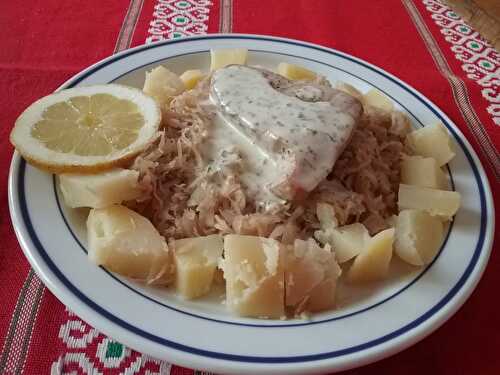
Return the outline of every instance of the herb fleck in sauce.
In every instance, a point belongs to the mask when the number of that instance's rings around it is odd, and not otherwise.
[[[287,181],[294,187],[309,191],[327,176],[349,137],[355,123],[351,115],[342,110],[343,105],[336,105],[335,102],[322,101],[322,91],[319,87],[303,85],[295,92],[295,96],[290,96],[276,90],[268,79],[258,69],[237,65],[218,70],[213,74],[210,89],[210,98],[217,109],[216,121],[210,138],[213,151],[231,147],[238,149],[245,165],[240,177],[254,197],[262,202],[279,201],[271,192],[272,188]]]

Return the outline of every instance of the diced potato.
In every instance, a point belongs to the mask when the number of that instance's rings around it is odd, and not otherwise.
[[[362,252],[357,256],[348,272],[348,280],[353,283],[360,283],[380,280],[386,277],[392,256],[393,249],[392,248],[395,231],[393,227],[380,232],[368,240]]]
[[[148,219],[133,211],[123,206],[115,205],[105,208],[91,210],[87,222],[87,227],[89,251],[88,256],[95,264],[104,266],[110,270],[125,276],[144,281],[150,284],[168,284],[172,279],[173,270],[171,256],[165,240],[158,232]]]
[[[448,186],[447,180],[445,175],[434,158],[418,156],[408,156],[403,158],[401,165],[401,182],[405,184],[436,189],[446,190]]]
[[[395,241],[394,245],[396,254],[403,260],[413,265],[420,266],[430,263],[437,253],[442,242],[443,234],[443,225],[440,220],[424,211],[410,209],[412,210],[404,210],[400,212],[396,220],[396,224]]]
[[[374,88],[372,88],[363,95],[363,102],[365,105],[369,105],[389,112],[394,110],[394,106],[392,102],[385,94]]]
[[[211,59],[211,64],[210,69],[211,71],[228,66],[228,65],[237,64],[242,65],[246,64],[248,49],[210,49]]]
[[[363,94],[359,91],[353,86],[347,83],[343,82],[337,82],[335,86],[335,88],[348,94],[354,97],[362,102],[363,100]]]
[[[329,277],[324,280],[309,292],[309,298],[307,301],[307,310],[311,312],[317,312],[326,310],[335,307],[335,300],[337,284],[337,278]]]
[[[327,203],[317,203],[316,208],[316,215],[320,223],[322,229],[325,230],[331,228],[336,228],[338,225],[338,221],[336,217],[334,207]]]
[[[408,134],[413,130],[410,120],[406,114],[399,110],[395,110],[391,112],[391,125],[388,130],[389,133],[396,135],[400,137],[404,137]]]
[[[102,208],[136,198],[141,194],[137,184],[139,172],[126,169],[116,168],[111,170],[97,174],[75,174],[67,173],[59,175],[59,185],[63,195],[65,203],[71,208],[81,207]]]
[[[450,220],[456,213],[460,206],[461,198],[459,192],[433,189],[405,184],[399,184],[398,201],[399,210],[410,209],[418,209],[427,211],[430,215],[439,217],[444,220]]]
[[[223,270],[221,268],[217,267],[214,272],[213,281],[213,285],[225,285],[225,282]]]
[[[195,69],[197,70],[186,70],[180,77],[180,78],[183,82],[187,90],[189,90],[195,87],[198,82],[204,77],[203,73],[199,70]]]
[[[356,223],[336,228],[329,228],[323,231],[315,231],[315,237],[322,243],[331,245],[335,252],[337,262],[343,263],[353,258],[362,252],[366,242],[370,239],[369,232],[363,224],[359,223]]]
[[[228,235],[224,239],[224,255],[223,268],[226,281],[226,301],[229,308],[235,313],[242,316],[265,318],[279,318],[284,316],[284,249],[280,243],[272,239],[252,236]]]
[[[406,140],[406,146],[416,154],[426,157],[431,157],[435,159],[440,167],[449,162],[455,155],[454,151],[452,149],[451,138],[448,132],[441,123],[435,123],[437,124],[430,125],[414,131],[408,134]]]
[[[156,67],[145,75],[145,81],[143,89],[144,93],[149,95],[156,99],[161,106],[168,106],[173,97],[178,95],[185,91],[185,86],[182,80],[174,73],[160,65]]]
[[[316,78],[316,74],[313,72],[303,67],[296,65],[283,62],[278,65],[277,70],[279,74],[290,80],[312,80]]]
[[[299,314],[304,311],[314,312],[332,308],[335,304],[335,300],[336,282],[341,273],[341,269],[335,260],[335,256],[328,245],[322,248],[312,239],[305,241],[297,239],[292,247],[290,246],[286,254],[285,277],[286,298],[285,301],[286,306],[293,308],[295,313]]]
[[[176,274],[175,286],[178,292],[181,296],[187,299],[193,299],[207,294],[211,288],[219,258],[222,256],[223,248],[223,243],[221,235],[210,235],[204,237],[188,238],[174,241],[173,245]]]

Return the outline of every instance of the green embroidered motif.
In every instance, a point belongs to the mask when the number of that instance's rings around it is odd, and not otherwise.
[[[430,13],[432,18],[449,44],[451,51],[455,54],[455,58],[460,62],[462,70],[464,70],[468,79],[473,81],[480,86],[482,97],[488,102],[486,110],[491,117],[494,124],[500,127],[500,103],[498,103],[499,88],[498,83],[498,73],[500,66],[498,59],[499,55],[495,48],[485,40],[472,28],[468,25],[454,12],[440,0],[420,0]],[[490,144],[480,142],[490,154],[494,154]]]
[[[208,26],[209,13],[214,0],[161,0],[155,2],[153,18],[148,29],[148,37],[145,39],[147,44],[158,41],[183,37],[193,35],[206,34]]]
[[[466,46],[471,49],[477,51],[479,51],[481,49],[481,45],[475,41],[471,42],[470,41],[466,43]]]
[[[118,358],[122,356],[123,350],[123,345],[117,342],[112,341],[108,344],[105,356],[107,358]]]

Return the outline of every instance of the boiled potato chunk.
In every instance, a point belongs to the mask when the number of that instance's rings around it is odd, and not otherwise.
[[[342,272],[336,261],[335,256],[327,244],[323,249],[312,239],[305,241],[296,239],[294,245],[287,248],[285,268],[285,280],[286,296],[285,303],[287,307],[292,307],[296,315],[306,311],[313,312],[333,308],[335,304],[336,281]]]
[[[108,206],[137,198],[141,193],[137,184],[139,172],[126,169],[116,168],[108,171],[96,174],[75,174],[67,173],[59,175],[59,183],[65,202],[68,206],[73,208],[80,207],[103,208]]]
[[[223,270],[221,268],[217,267],[214,272],[213,281],[213,285],[225,285],[225,282]]]
[[[448,191],[403,184],[400,183],[398,197],[398,204],[400,211],[406,209],[418,209],[426,211],[431,215],[439,217],[444,220],[450,220],[456,213],[460,206],[461,201],[461,197],[459,193],[454,191]]]
[[[195,69],[197,70],[186,70],[180,77],[180,78],[183,82],[187,90],[193,89],[200,80],[204,77],[203,73],[199,70]]]
[[[348,281],[354,283],[360,283],[380,280],[386,277],[392,257],[394,236],[395,231],[393,227],[380,232],[368,240],[362,252],[357,256],[348,272]]]
[[[426,157],[431,157],[435,159],[440,167],[449,162],[455,155],[454,151],[452,149],[451,138],[448,132],[441,123],[435,123],[437,124],[430,125],[414,131],[408,134],[406,140],[406,146],[414,153]]]
[[[229,65],[236,64],[245,65],[247,58],[248,49],[210,49],[211,59],[211,64],[210,69],[211,71],[228,66]]]
[[[315,236],[321,243],[330,245],[334,249],[337,262],[343,263],[353,258],[362,252],[366,242],[370,238],[369,233],[365,226],[360,223],[356,223],[336,228],[329,228],[325,230],[315,232]]]
[[[363,101],[363,94],[353,86],[347,83],[343,82],[337,82],[335,86],[335,88],[348,94],[352,96],[361,101]]]
[[[430,215],[425,211],[409,209],[401,211],[396,220],[396,224],[395,241],[394,245],[396,254],[403,260],[413,265],[420,266],[430,263],[437,253],[441,244],[443,236],[443,225],[439,219]]]
[[[372,88],[363,95],[363,104],[372,106],[389,112],[393,111],[394,107],[392,102],[385,94],[374,88]]]
[[[441,189],[446,190],[448,186],[447,180],[445,175],[434,158],[418,156],[405,156],[401,162],[401,182],[405,184],[436,189]]]
[[[316,74],[313,72],[303,67],[296,65],[283,62],[278,65],[277,70],[279,74],[290,80],[312,80],[316,78]]]
[[[279,318],[284,316],[284,249],[280,243],[272,239],[254,236],[226,235],[224,239],[224,255],[223,268],[226,281],[226,303],[233,312],[241,316],[264,318]]]
[[[144,281],[150,284],[168,285],[172,278],[172,266],[171,255],[164,239],[148,219],[133,211],[123,206],[116,205],[105,208],[91,210],[87,222],[87,227],[89,251],[88,256],[95,264],[104,266],[110,270],[125,276]]]
[[[313,312],[317,312],[326,310],[331,309],[335,307],[335,302],[337,283],[337,278],[329,277],[324,280],[309,292],[309,296],[306,307],[308,311]]]
[[[204,237],[188,238],[174,241],[173,245],[176,274],[175,286],[178,292],[181,296],[187,299],[193,299],[205,295],[210,291],[213,281],[216,268],[223,251],[223,243],[221,235],[210,235]]]
[[[148,72],[146,72],[143,92],[155,98],[161,106],[165,106],[169,104],[173,97],[179,95],[185,90],[185,86],[182,80],[177,75],[161,65]]]
[[[410,120],[406,114],[399,110],[395,110],[391,112],[391,125],[388,130],[389,133],[403,137],[405,136],[413,130]]]

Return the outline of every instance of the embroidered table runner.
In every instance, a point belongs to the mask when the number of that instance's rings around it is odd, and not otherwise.
[[[193,35],[222,32],[253,33],[295,38],[331,47],[364,59],[394,74],[420,91],[435,103],[457,124],[478,153],[489,177],[497,207],[500,203],[500,54],[456,14],[440,2],[432,0],[353,1],[307,0],[148,0],[71,2],[55,0],[1,1],[0,8],[0,88],[3,95],[0,116],[2,120],[0,158],[2,165],[0,237],[2,241],[0,256],[0,335],[2,346],[0,354],[0,374],[186,374],[201,373],[156,360],[131,350],[94,329],[69,311],[44,287],[22,254],[12,228],[7,205],[7,176],[13,150],[7,139],[15,119],[25,107],[38,98],[51,92],[67,79],[89,65],[116,52],[141,44]],[[484,276],[469,300],[453,318],[429,337],[398,355],[347,373],[352,374],[499,374],[500,316],[496,311],[500,281],[500,245],[497,238]]]

